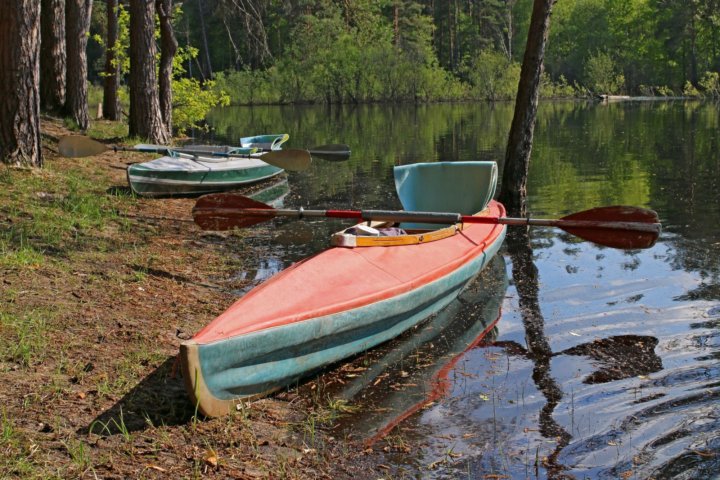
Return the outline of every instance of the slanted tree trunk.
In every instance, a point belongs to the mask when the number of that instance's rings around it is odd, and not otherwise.
[[[159,101],[158,86],[155,65],[156,44],[154,38],[155,2],[146,0],[130,0],[129,6],[130,18],[130,76],[129,81],[130,95],[129,132],[130,136],[136,136],[147,139],[154,143],[165,144],[169,142],[170,137],[163,121]]]
[[[110,120],[120,120],[120,108],[118,96],[120,65],[117,63],[115,51],[118,38],[118,0],[107,0],[107,26],[106,53],[105,73],[103,93],[103,117]]]
[[[66,37],[67,59],[67,85],[65,110],[67,114],[71,116],[81,130],[87,130],[89,123],[87,88],[87,58],[86,51],[92,7],[92,0],[66,0]]]
[[[41,105],[45,110],[53,112],[60,111],[65,104],[66,86],[66,61],[65,16],[65,0],[41,0],[41,34],[40,57],[40,93]]]
[[[172,0],[157,0],[156,5],[160,22],[160,32],[161,52],[159,74],[159,99],[161,114],[169,136],[172,136],[172,82],[173,60],[178,48],[178,43],[174,33],[171,21],[172,9]]]
[[[2,0],[3,9],[0,18],[0,91],[6,93],[0,97],[0,161],[13,165],[42,167],[42,159],[39,119],[40,98],[39,93],[40,9],[40,2],[25,0]]]
[[[549,28],[551,11],[556,0],[534,0],[531,19],[518,88],[513,119],[509,135],[503,170],[500,200],[504,203],[510,216],[525,216],[526,210],[527,178],[532,147],[534,128],[536,122],[540,83]]]

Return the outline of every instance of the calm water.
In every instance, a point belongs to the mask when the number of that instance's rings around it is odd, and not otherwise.
[[[550,103],[540,106],[529,181],[529,210],[535,217],[555,217],[597,206],[625,203],[657,210],[665,229],[658,243],[649,250],[621,251],[595,246],[553,229],[537,228],[507,241],[501,256],[448,310],[403,337],[339,366],[319,380],[324,393],[358,408],[338,427],[338,436],[359,437],[374,448],[385,448],[393,477],[442,478],[719,478],[720,458],[720,110],[717,105],[693,103],[633,102],[605,105]],[[502,160],[513,106],[501,105],[438,105],[419,107],[370,106],[337,108],[309,107],[227,108],[210,117],[216,143],[236,143],[240,135],[289,132],[288,147],[302,148],[329,143],[349,143],[353,152],[349,162],[315,161],[310,171],[289,174],[287,185],[268,195],[287,207],[336,208],[399,208],[392,181],[393,165],[444,160]],[[329,234],[347,224],[339,221],[275,221],[250,231],[245,243],[259,252],[257,262],[238,275],[258,283],[293,262],[326,247]]]

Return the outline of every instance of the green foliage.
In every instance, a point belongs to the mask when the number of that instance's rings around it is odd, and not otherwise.
[[[477,56],[469,60],[463,70],[471,85],[471,98],[481,100],[511,100],[515,98],[520,75],[520,65],[507,59],[503,54],[489,50],[484,50]]]
[[[697,88],[689,81],[687,81],[684,86],[683,89],[683,94],[684,96],[693,97],[697,97],[701,96],[701,95]]]
[[[125,75],[130,71],[129,48],[130,43],[129,28],[129,23],[130,19],[129,12],[123,4],[118,3],[118,36],[113,49],[114,54],[113,67],[119,67],[121,75]],[[106,48],[105,40],[101,35],[96,33],[91,36],[94,41],[98,43],[101,47]],[[107,76],[106,72],[102,71],[97,74],[101,77]]]
[[[198,51],[195,47],[179,47],[173,61],[173,78],[172,82],[173,100],[173,127],[176,131],[183,132],[191,128],[201,128],[200,122],[204,120],[210,110],[217,106],[226,106],[230,104],[230,97],[221,89],[217,88],[214,81],[207,81],[203,84],[198,79],[183,77],[185,70],[183,64],[196,58]]]
[[[174,12],[174,21],[184,44],[175,61],[176,91],[176,129],[182,130],[198,123],[204,108],[226,104],[225,91],[233,104],[248,105],[275,103],[354,103],[480,99],[501,100],[514,98],[533,3],[532,0],[481,0],[470,2],[432,2],[428,0],[304,0],[296,2],[255,2],[253,13],[240,7],[238,3],[207,0],[201,13],[196,3]],[[614,94],[623,92],[665,95],[681,91],[696,95],[692,88],[683,88],[688,80],[702,96],[715,97],[710,76],[702,87],[699,72],[714,72],[720,64],[720,50],[716,33],[720,20],[715,0],[575,0],[554,4],[545,62],[547,75],[542,82],[542,96],[555,98],[587,95],[591,92]],[[127,74],[127,10],[119,7],[120,38],[115,52],[123,74]],[[199,72],[193,67],[200,64],[207,79],[209,66],[215,70],[216,84],[193,81],[177,82]],[[96,25],[93,31],[102,32],[102,25]]]
[[[540,88],[540,97],[550,99],[564,98],[581,97],[588,97],[592,94],[585,88],[576,84],[570,85],[563,75],[554,83],[546,72],[542,74]]]
[[[356,103],[374,101],[421,101],[462,98],[465,90],[461,83],[436,64],[431,46],[431,19],[423,14],[414,2],[405,2],[401,5],[406,9],[399,26],[399,37],[394,39],[391,24],[369,4],[354,4],[350,23],[339,8],[329,7],[318,14],[301,16],[293,30],[292,43],[286,47],[285,56],[273,67],[263,71],[242,70],[218,75],[217,86],[230,94],[233,104],[250,104],[299,102],[322,103]]]
[[[204,120],[210,110],[217,106],[226,106],[230,104],[230,99],[228,95],[221,91],[213,90],[214,82],[208,81],[203,85],[196,79],[183,78],[173,79],[173,127],[180,131],[194,127],[198,128],[201,121]]]
[[[720,99],[720,73],[716,72],[706,72],[700,81],[699,85],[702,90],[703,96],[709,97],[715,99]]]
[[[603,52],[597,52],[590,57],[586,62],[584,70],[585,84],[590,90],[600,94],[620,94],[624,86],[625,79],[623,75],[617,72],[617,67],[611,56],[607,53]]]
[[[221,72],[216,75],[214,88],[219,91],[226,92],[230,98],[231,104],[238,105],[248,105],[277,103],[281,103],[281,94],[273,85],[279,81],[277,73],[277,68],[272,68],[268,70],[253,70],[247,69],[236,71]]]

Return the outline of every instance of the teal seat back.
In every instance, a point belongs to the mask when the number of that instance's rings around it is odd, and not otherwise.
[[[270,151],[279,150],[282,148],[282,144],[286,142],[289,138],[289,134],[267,134],[265,135],[261,135],[249,137],[241,137],[240,142],[242,147],[251,148],[256,148]]]
[[[394,167],[394,175],[397,194],[404,209],[408,211],[459,213],[463,215],[471,215],[484,209],[495,193],[498,175],[497,163],[489,161],[468,161],[464,162],[450,162],[420,163]],[[403,224],[402,227],[408,229],[428,228],[437,229],[440,225],[416,224]]]

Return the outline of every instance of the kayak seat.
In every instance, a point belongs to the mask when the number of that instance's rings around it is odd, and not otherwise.
[[[273,151],[282,149],[282,144],[286,142],[289,138],[289,134],[267,134],[265,135],[261,135],[250,137],[241,137],[240,142],[242,147],[251,148],[257,148],[266,151]]]
[[[458,213],[464,215],[472,215],[485,209],[495,192],[498,174],[497,162],[485,161],[466,161],[464,162],[446,162],[424,163],[396,166],[394,172],[396,191],[403,207],[407,211]],[[439,229],[442,225],[403,223],[401,229]]]

